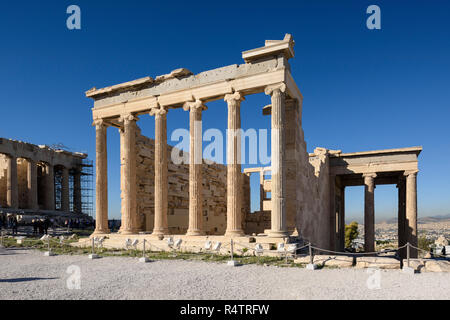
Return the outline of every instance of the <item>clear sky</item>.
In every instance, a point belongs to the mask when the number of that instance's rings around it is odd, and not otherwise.
[[[59,1],[14,1],[2,6],[0,13],[0,109],[0,137],[12,138],[38,144],[62,143],[74,151],[85,151],[95,160],[95,136],[91,114],[92,101],[84,96],[84,92],[94,86],[98,88],[148,76],[155,77],[182,66],[195,73],[232,64],[242,63],[241,51],[261,47],[266,39],[282,39],[285,33],[291,33],[296,41],[295,58],[291,60],[292,72],[303,95],[303,126],[309,152],[318,146],[350,152],[422,145],[424,150],[420,156],[420,172],[418,176],[418,203],[420,216],[450,214],[450,42],[449,1],[268,1],[119,1]],[[108,132],[110,217],[120,217],[119,162],[119,137],[116,129],[111,128]],[[242,128],[269,128],[270,119],[261,115],[261,107],[269,103],[268,96],[255,95],[242,104]],[[396,186],[378,186],[375,194],[377,219],[396,216],[397,201]],[[204,115],[204,128],[226,129],[226,102],[219,101],[210,104]],[[346,200],[347,218],[363,217],[363,188],[348,188]],[[66,26],[66,8],[73,3],[81,7],[81,30],[68,30]],[[381,30],[366,29],[367,7],[373,3],[381,7]],[[188,128],[188,113],[179,110],[168,113],[168,133],[177,128]],[[146,136],[154,137],[154,120],[149,116],[142,116],[139,125]]]

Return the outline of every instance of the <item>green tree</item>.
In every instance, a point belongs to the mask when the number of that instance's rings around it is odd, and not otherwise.
[[[418,239],[418,247],[423,250],[428,251],[429,251],[431,246],[434,242],[433,241],[428,239],[424,236],[420,236]]]
[[[348,225],[345,226],[345,246],[346,248],[350,248],[353,241],[353,240],[357,238],[359,234],[358,228],[358,224],[355,220]]]

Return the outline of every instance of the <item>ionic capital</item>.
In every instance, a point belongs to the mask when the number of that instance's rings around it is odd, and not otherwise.
[[[286,91],[286,87],[285,83],[277,83],[279,84],[270,85],[265,88],[265,94],[268,95],[272,95],[275,91],[282,92],[284,93]]]
[[[168,110],[165,108],[160,106],[159,108],[152,108],[149,113],[150,116],[163,116],[167,114]]]
[[[377,174],[375,173],[365,173],[362,175],[364,179],[368,178],[367,179],[371,178],[373,179],[377,177]]]
[[[240,102],[246,99],[245,98],[240,92],[235,92],[232,94],[226,94],[224,98],[224,102],[225,101],[229,103],[229,102],[236,101]]]
[[[418,170],[408,170],[410,171],[405,171],[404,174],[404,176],[409,177],[411,177],[409,176],[413,177],[417,176]]]
[[[202,111],[207,110],[207,108],[203,103],[201,100],[197,99],[196,101],[191,101],[185,102],[183,106],[183,110],[188,111],[196,112],[197,111]]]
[[[99,128],[107,127],[108,125],[108,124],[104,119],[100,118],[96,118],[91,125],[96,127],[96,129],[101,129]]]
[[[123,114],[119,117],[118,122],[125,123],[133,121],[135,121],[140,120],[136,116],[130,113],[125,113],[127,114]]]

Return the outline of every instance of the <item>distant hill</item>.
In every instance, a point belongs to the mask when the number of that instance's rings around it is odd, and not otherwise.
[[[448,221],[450,221],[450,214],[446,214],[448,215],[431,216],[427,217],[420,217],[418,218],[418,222],[419,224],[428,223]],[[376,223],[378,224],[382,223],[393,224],[397,224],[398,222],[398,218],[390,218],[392,219],[382,220],[377,220]],[[360,225],[364,223],[363,219],[359,218],[355,219],[350,219],[346,220],[346,224],[348,224],[353,221],[357,221]]]
[[[428,217],[422,217],[418,219],[418,223],[423,223],[440,222],[450,220],[450,214],[446,215],[444,215]]]
[[[440,222],[450,220],[450,214],[446,215],[444,215],[425,217],[419,217],[418,219],[418,223],[420,224],[427,223]],[[398,222],[398,218],[392,218],[387,220],[376,222],[378,223],[397,224]]]

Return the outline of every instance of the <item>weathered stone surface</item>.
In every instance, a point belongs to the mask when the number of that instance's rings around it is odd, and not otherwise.
[[[400,269],[400,261],[394,258],[386,257],[357,257],[356,262],[356,268],[369,268],[390,269]]]
[[[313,263],[319,266],[325,266],[345,268],[354,266],[353,265],[353,257],[343,256],[337,256],[319,255],[315,255],[313,258]],[[305,257],[301,257],[294,260],[295,263],[305,264],[309,264],[310,262],[310,257],[308,256],[303,256]]]
[[[179,78],[188,76],[193,75],[193,73],[187,69],[183,68],[179,68],[174,70],[168,74],[159,76],[156,77],[155,81],[159,82],[160,81],[164,81],[175,78]]]
[[[425,267],[424,271],[427,272],[450,272],[450,261],[438,260],[424,260],[425,262]]]
[[[265,89],[265,93],[271,96],[272,107],[271,124],[272,131],[271,138],[271,147],[272,149],[271,156],[271,229],[269,235],[273,237],[283,237],[287,235],[286,212],[286,178],[285,155],[285,111],[286,85],[282,83],[274,86],[269,86]]]
[[[206,234],[216,235],[225,233],[226,223],[227,193],[226,189],[227,181],[227,169],[225,165],[203,163],[202,168],[203,196],[203,228]],[[155,166],[155,141],[142,135],[138,127],[136,139],[137,191],[137,213],[143,228],[147,231],[152,231],[154,222],[154,196],[155,186],[154,182]],[[172,152],[181,152],[183,158],[190,155],[167,145],[168,171],[168,226],[170,234],[185,234],[188,228],[189,214],[189,164],[174,164],[171,159]],[[242,212],[244,222],[246,214],[250,211],[250,199],[248,195],[243,198]],[[249,194],[250,186],[248,177],[242,173],[243,191]]]
[[[410,267],[418,271],[422,271],[425,266],[425,260],[421,259],[410,259]],[[403,266],[407,266],[407,259],[404,259],[403,262]]]
[[[226,235],[233,236],[241,236],[245,233],[243,231],[242,202],[242,187],[241,183],[243,179],[242,177],[240,159],[241,161],[241,138],[240,134],[241,124],[240,106],[241,102],[245,98],[238,92],[226,95],[224,99],[227,103],[228,107],[228,121],[227,154],[227,224]]]

